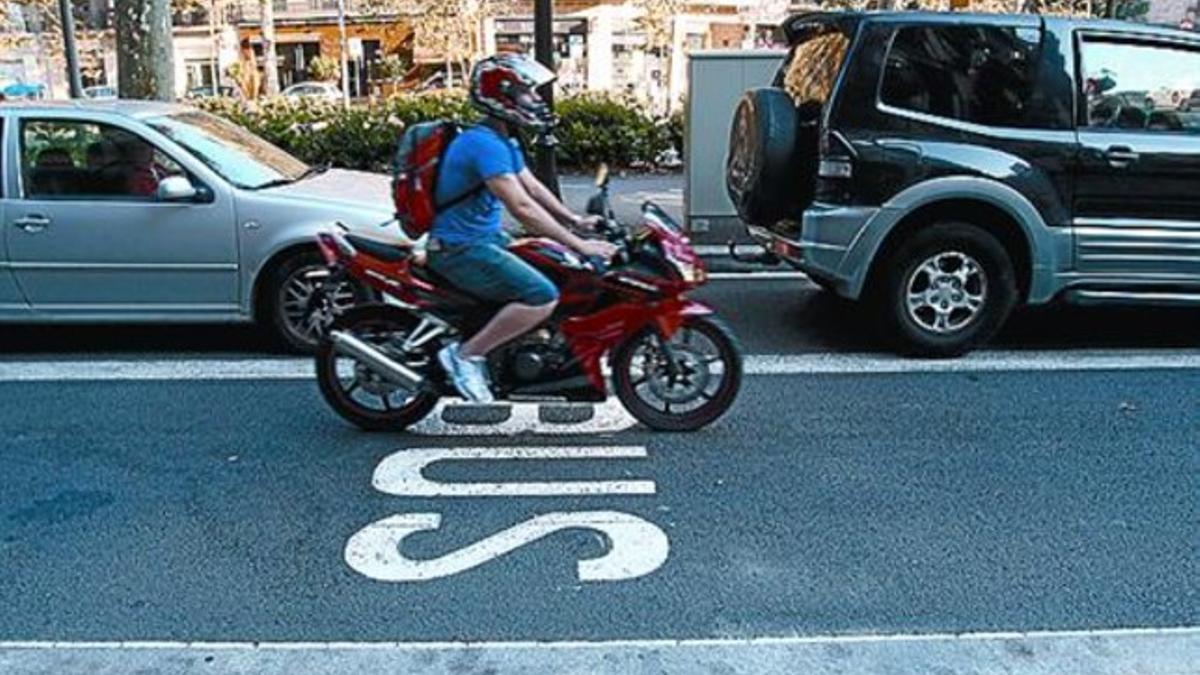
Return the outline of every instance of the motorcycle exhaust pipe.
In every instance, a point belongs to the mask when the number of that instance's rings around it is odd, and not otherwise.
[[[391,358],[370,344],[345,331],[332,331],[329,336],[333,343],[333,350],[339,354],[357,359],[365,364],[372,370],[386,379],[411,391],[416,391],[425,383],[425,377]]]

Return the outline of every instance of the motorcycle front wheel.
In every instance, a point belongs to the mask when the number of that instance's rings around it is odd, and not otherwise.
[[[331,340],[326,336],[319,344],[316,357],[316,371],[320,390],[327,403],[343,418],[361,428],[370,431],[401,431],[424,418],[435,408],[439,397],[430,390],[409,391],[389,381],[355,358],[337,352]],[[407,353],[401,348],[406,338],[419,324],[418,319],[406,310],[381,304],[373,304],[352,308],[330,325],[330,331],[347,331],[419,373],[429,373],[433,355],[425,350]]]
[[[634,418],[652,429],[667,431],[694,431],[714,422],[730,408],[739,392],[743,373],[741,350],[735,337],[725,323],[711,316],[689,317],[670,339],[661,338],[655,326],[648,327],[617,347],[612,357],[613,384],[618,398]]]

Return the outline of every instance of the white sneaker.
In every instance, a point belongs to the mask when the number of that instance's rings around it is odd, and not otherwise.
[[[458,343],[453,343],[445,347],[438,352],[438,359],[444,370],[450,377],[455,387],[465,400],[475,403],[490,403],[494,401],[487,379],[485,359],[478,357],[463,357],[460,353],[460,347]]]

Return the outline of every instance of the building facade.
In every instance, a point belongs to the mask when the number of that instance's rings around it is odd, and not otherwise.
[[[1200,13],[1200,0],[1151,0],[1149,10],[1147,14],[1147,22],[1175,26],[1190,30],[1200,30],[1200,22],[1197,17]]]
[[[650,45],[637,3],[620,0],[556,0],[554,38],[560,87],[567,92],[590,90],[620,92],[675,107],[682,101],[685,85],[685,54],[692,49],[762,47],[788,10],[788,3],[766,0],[771,9],[764,15],[763,4],[740,0],[700,0],[682,5],[682,11],[668,20],[669,45]],[[263,39],[258,0],[198,3],[176,14],[174,34],[175,89],[180,97],[195,88],[235,84],[230,72],[234,64],[263,68]],[[448,68],[444,55],[418,50],[416,36],[422,17],[353,11],[355,0],[346,0],[350,10],[346,18],[350,96],[361,97],[381,93],[379,62],[386,56],[408,65],[417,86]],[[275,47],[281,87],[313,78],[312,64],[319,56],[337,61],[342,57],[336,0],[273,0]],[[86,85],[116,83],[116,59],[111,26],[111,0],[89,0],[88,17],[81,29],[80,49]],[[41,40],[30,40],[24,49],[6,49],[0,56],[0,81],[44,82],[51,95],[66,96],[66,78],[61,64],[44,53]],[[533,1],[511,4],[508,15],[483,18],[479,27],[481,53],[500,50],[533,52]],[[452,78],[460,78],[464,62],[449,64]]]

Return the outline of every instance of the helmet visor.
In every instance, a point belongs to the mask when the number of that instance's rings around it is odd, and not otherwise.
[[[528,57],[512,59],[511,66],[527,85],[536,89],[553,82],[556,78],[556,74],[538,62]]]

